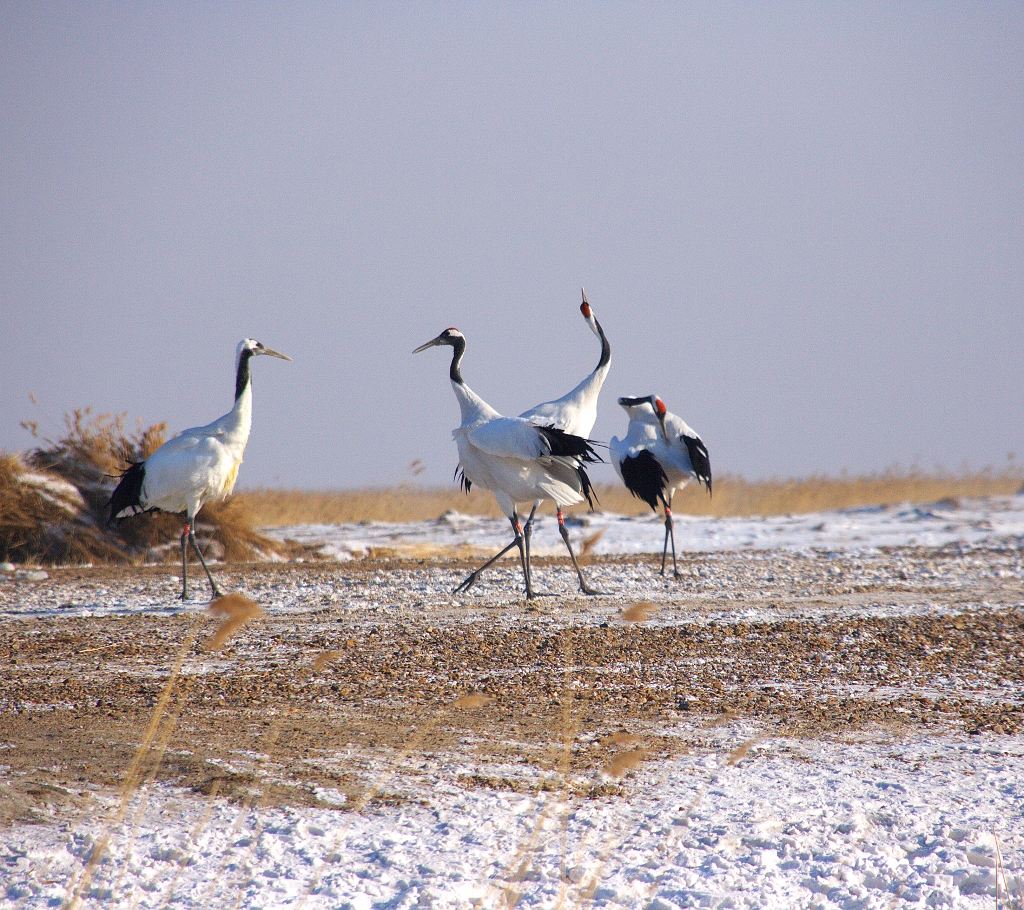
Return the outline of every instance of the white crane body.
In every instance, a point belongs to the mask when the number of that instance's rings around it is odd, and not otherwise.
[[[469,576],[455,591],[467,591],[482,571],[514,546],[519,546],[528,597],[534,597],[518,513],[518,504],[551,497],[559,506],[575,504],[590,496],[590,483],[582,462],[597,459],[587,441],[554,427],[542,426],[520,417],[504,417],[465,384],[460,367],[466,344],[464,335],[455,328],[448,328],[434,339],[416,348],[415,353],[440,344],[454,348],[449,377],[460,408],[461,424],[451,432],[457,446],[464,487],[474,484],[491,491],[515,531],[515,539],[497,555]]]
[[[656,512],[660,501],[664,509],[666,531],[660,572],[664,574],[668,544],[671,538],[674,573],[676,578],[680,577],[677,567],[671,506],[674,493],[693,479],[706,486],[710,496],[712,488],[710,460],[707,449],[697,433],[679,417],[668,412],[660,398],[653,395],[639,398],[620,398],[619,403],[630,417],[627,432],[622,439],[613,436],[609,443],[609,450],[615,470],[631,494],[644,501]]]
[[[188,597],[186,542],[191,542],[203,565],[215,597],[220,593],[195,541],[194,524],[196,515],[205,503],[223,500],[233,491],[251,429],[252,419],[252,393],[250,361],[256,355],[268,355],[287,360],[292,358],[271,349],[252,339],[244,339],[237,346],[235,364],[235,401],[230,411],[211,423],[186,429],[162,445],[143,461],[132,464],[123,474],[110,499],[110,522],[148,511],[158,511],[187,514],[181,540],[183,575],[182,600]]]
[[[519,416],[534,423],[554,426],[568,433],[588,439],[597,418],[598,399],[610,367],[610,344],[587,299],[583,289],[580,311],[592,332],[601,340],[601,352],[597,366],[571,390],[559,398],[544,402],[524,412]],[[577,573],[580,589],[584,594],[597,594],[602,593],[591,588],[584,579],[570,541],[561,504],[556,500],[556,515],[559,531]],[[533,505],[524,530],[528,558],[535,515],[543,500],[537,499]]]

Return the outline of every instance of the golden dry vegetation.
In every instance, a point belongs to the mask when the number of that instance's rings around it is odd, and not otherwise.
[[[0,559],[51,563],[114,562],[177,558],[176,544],[181,521],[177,515],[147,514],[106,527],[107,502],[118,475],[132,462],[143,459],[165,441],[167,429],[163,423],[128,429],[124,415],[96,414],[86,407],[66,415],[63,431],[55,440],[40,436],[35,423],[24,424],[41,443],[26,455],[0,454]],[[223,503],[209,503],[203,508],[196,530],[217,558],[232,561],[251,560],[287,548],[262,536],[256,529],[307,523],[403,522],[435,519],[449,510],[476,515],[500,516],[492,495],[476,488],[467,496],[458,489],[399,485],[391,488],[324,491],[259,489],[243,492]],[[695,484],[676,495],[675,510],[699,516],[740,516],[788,514],[902,502],[930,502],[946,498],[1013,494],[1022,488],[1023,468],[1011,458],[1003,468],[959,473],[896,469],[866,475],[749,481],[731,475],[716,479],[713,498]],[[647,505],[632,497],[621,484],[602,483],[595,486],[599,510],[632,516],[647,513]]]
[[[867,475],[750,481],[730,476],[715,481],[713,497],[694,484],[677,494],[673,504],[674,511],[703,516],[742,516],[798,513],[902,502],[930,502],[952,497],[1010,495],[1021,489],[1024,471],[1014,465],[1001,470],[989,469],[963,474],[894,469]],[[237,495],[260,528],[307,523],[345,523],[365,521],[413,521],[434,519],[449,510],[476,515],[500,516],[493,497],[485,491],[474,490],[467,496],[455,488],[445,489],[399,486],[395,488],[325,491],[255,489]],[[649,512],[647,505],[632,497],[622,485],[597,484],[598,509],[618,514],[637,515]]]
[[[25,455],[0,454],[0,559],[21,562],[66,563],[135,561],[140,558],[151,560],[157,556],[156,548],[163,548],[165,559],[176,560],[181,517],[167,514],[143,514],[108,527],[107,518],[109,496],[119,476],[131,462],[143,460],[165,441],[167,427],[162,423],[128,429],[123,415],[95,414],[86,407],[66,414],[64,430],[55,440],[40,436],[35,423],[23,424],[39,441],[39,446]],[[248,560],[283,548],[256,532],[256,523],[244,500],[234,499],[204,506],[196,530],[205,547],[213,546],[214,556],[230,561]]]

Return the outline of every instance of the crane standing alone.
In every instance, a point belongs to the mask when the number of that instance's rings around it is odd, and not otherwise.
[[[456,588],[455,593],[467,591],[487,568],[515,546],[519,549],[527,597],[534,597],[521,523],[517,509],[518,503],[550,498],[560,507],[590,499],[591,484],[583,463],[598,460],[588,441],[552,426],[541,426],[521,418],[502,416],[467,386],[461,374],[461,363],[466,347],[465,336],[452,326],[413,351],[417,353],[433,346],[452,346],[453,354],[449,374],[453,390],[460,407],[461,423],[452,433],[458,448],[463,485],[467,492],[474,483],[491,492],[514,529],[514,540],[473,572]]]
[[[542,403],[518,415],[537,424],[554,426],[568,433],[588,439],[596,421],[598,398],[608,373],[611,353],[609,342],[586,297],[585,289],[581,289],[582,299],[580,310],[589,327],[600,340],[601,346],[600,358],[595,368],[574,388],[560,398]],[[559,532],[568,551],[577,574],[580,588],[584,594],[591,595],[602,593],[589,587],[584,578],[570,542],[562,508],[556,504],[556,514]],[[528,561],[534,516],[542,500],[536,500],[525,525],[524,534],[526,552]]]
[[[665,517],[665,535],[660,574],[664,575],[668,545],[671,538],[674,578],[681,577],[677,567],[671,504],[675,490],[684,486],[693,478],[705,485],[710,497],[712,490],[712,476],[708,450],[696,432],[677,416],[668,412],[662,400],[656,394],[644,397],[624,397],[617,400],[626,411],[629,421],[625,439],[611,438],[609,446],[614,467],[632,495],[646,502],[656,512],[659,499],[663,506]]]
[[[254,356],[267,355],[290,361],[290,357],[266,347],[260,342],[247,338],[238,343],[236,352],[234,405],[228,413],[207,425],[186,429],[161,446],[143,461],[132,463],[122,475],[109,500],[109,522],[147,511],[186,512],[186,521],[180,539],[182,563],[182,600],[188,599],[187,544],[191,544],[205,571],[214,597],[221,595],[195,538],[195,517],[205,502],[223,500],[232,492],[251,429],[252,397],[250,362]]]

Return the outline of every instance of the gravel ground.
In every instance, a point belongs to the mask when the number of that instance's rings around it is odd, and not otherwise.
[[[364,808],[426,805],[441,780],[470,791],[536,795],[556,788],[572,798],[622,798],[636,769],[698,753],[728,755],[721,730],[743,728],[745,741],[904,742],[951,735],[1009,738],[1024,731],[1024,603],[1021,552],[1016,541],[975,546],[867,550],[859,553],[744,552],[689,555],[678,583],[660,579],[651,558],[599,558],[588,567],[591,582],[612,593],[587,599],[571,591],[572,573],[560,560],[537,560],[535,574],[553,594],[528,603],[517,598],[512,563],[492,572],[467,596],[449,594],[471,565],[461,560],[390,560],[221,567],[222,579],[263,610],[213,651],[210,638],[223,621],[202,603],[176,603],[177,578],[165,568],[86,568],[0,573],[0,758],[0,824],[44,823],[72,830],[123,785],[154,781],[246,808]]]
[[[229,763],[243,792],[261,778],[274,779],[272,801],[313,801],[325,775],[312,769],[309,757],[401,748],[427,723],[432,732],[417,746],[439,751],[472,736],[484,783],[491,761],[542,755],[562,742],[566,723],[579,730],[572,767],[591,772],[613,759],[616,733],[641,736],[647,749],[665,753],[687,746],[686,737],[657,735],[666,726],[692,732],[727,719],[752,719],[769,735],[843,734],[879,724],[901,736],[916,727],[1016,734],[1024,727],[1024,625],[1019,549],[892,550],[860,555],[724,554],[688,558],[676,584],[656,577],[651,560],[604,559],[590,567],[594,582],[617,594],[587,599],[567,592],[526,603],[516,599],[513,569],[498,569],[469,596],[448,595],[468,565],[458,562],[380,562],[230,567],[224,579],[263,607],[263,616],[244,627],[217,653],[203,647],[218,622],[200,603],[181,606],[172,598],[178,580],[164,570],[65,569],[34,581],[9,577],[0,586],[0,648],[0,741],[7,744],[4,763],[27,775],[22,790],[33,788],[30,771],[45,767],[48,783],[75,788],[118,785],[175,663],[184,660],[168,709],[178,717],[157,777],[197,789],[208,788]],[[330,784],[356,794],[364,784],[358,762],[329,774]],[[32,797],[26,790],[0,802],[0,818],[31,817]],[[560,562],[539,563],[540,582],[567,589],[571,577]],[[449,706],[472,692],[489,699],[470,711]]]

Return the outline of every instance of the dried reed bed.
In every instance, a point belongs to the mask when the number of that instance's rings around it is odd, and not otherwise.
[[[990,469],[961,473],[893,469],[868,475],[812,476],[807,478],[752,481],[727,476],[715,482],[713,498],[694,484],[677,494],[673,506],[677,512],[715,517],[790,514],[905,502],[931,502],[952,497],[1010,495],[1021,489],[1024,471],[1015,465],[1002,469]],[[353,523],[367,521],[403,522],[434,519],[451,509],[465,514],[500,517],[492,495],[475,489],[467,496],[457,490],[400,486],[394,488],[322,491],[256,489],[238,495],[259,528],[309,523]],[[650,514],[647,506],[631,496],[621,485],[599,484],[597,490],[600,510],[627,515]]]
[[[94,414],[88,407],[66,414],[63,432],[56,440],[40,436],[37,425],[30,421],[23,424],[41,443],[26,456],[0,454],[0,560],[43,563],[130,562],[139,558],[176,560],[182,519],[175,515],[150,513],[107,527],[108,500],[119,475],[130,462],[143,460],[166,440],[166,427],[163,423],[127,429],[124,415]],[[255,517],[243,502],[234,499],[204,506],[196,526],[197,534],[212,557],[229,561],[251,560],[281,551],[283,547],[255,531]]]

